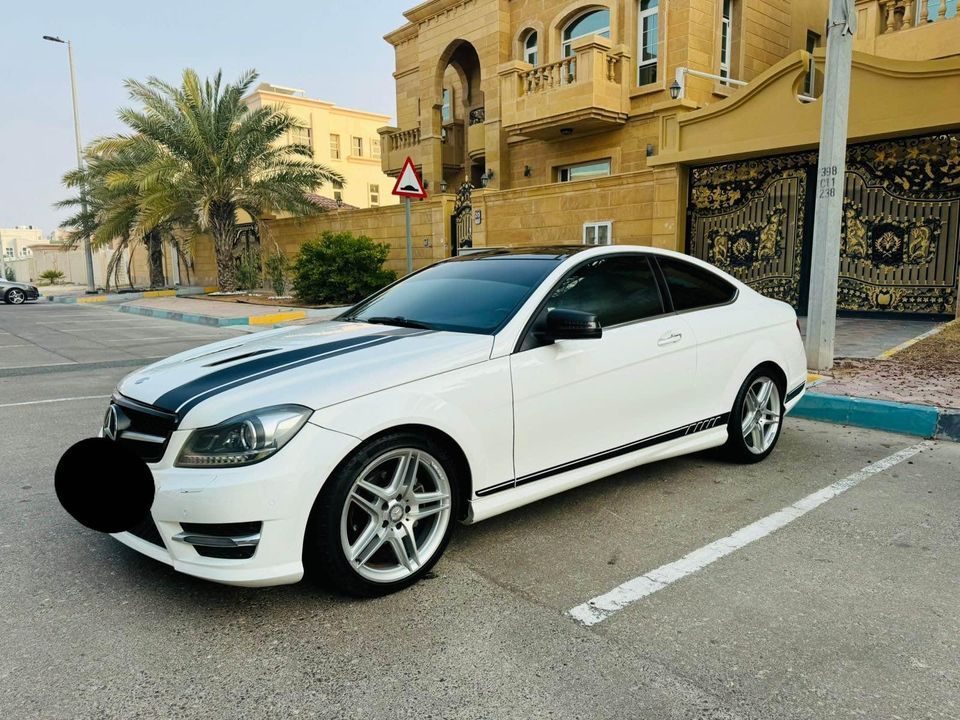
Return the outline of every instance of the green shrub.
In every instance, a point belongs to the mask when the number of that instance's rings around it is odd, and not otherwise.
[[[289,261],[277,245],[274,252],[266,259],[266,275],[277,297],[283,297],[286,291],[287,273],[289,266]]]
[[[243,252],[239,259],[236,271],[236,285],[238,290],[247,290],[258,289],[261,285],[261,269],[259,251],[252,249]]]
[[[47,284],[54,284],[60,281],[65,277],[63,272],[56,269],[49,269],[39,274],[39,279],[46,281]]]
[[[360,300],[396,279],[396,273],[383,267],[389,253],[389,244],[377,243],[367,236],[355,236],[348,232],[334,233],[327,231],[320,238],[303,244],[295,261],[293,287],[296,294],[301,301],[316,304],[351,304]]]
[[[5,279],[12,282],[16,281],[15,270],[7,264],[4,268]]]

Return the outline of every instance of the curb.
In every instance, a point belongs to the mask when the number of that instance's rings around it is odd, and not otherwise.
[[[189,296],[205,294],[210,288],[198,287],[182,287],[177,289],[145,291],[140,292],[87,295],[65,295],[49,297],[50,302],[69,304],[109,304],[124,303],[140,299],[148,298]]]
[[[931,406],[811,392],[807,391],[790,415],[817,421],[834,423],[898,433],[960,442],[960,412]]]
[[[123,304],[118,308],[119,312],[161,319],[173,320],[215,327],[242,326],[274,326],[280,323],[307,318],[307,314],[303,311],[295,311],[240,317],[232,317],[228,318],[158,309],[127,304]]]

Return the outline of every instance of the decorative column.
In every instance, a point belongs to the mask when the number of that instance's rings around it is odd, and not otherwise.
[[[914,5],[913,0],[907,0],[904,4],[904,11],[901,29],[907,30],[913,26],[914,14]]]
[[[884,34],[894,32],[895,28],[895,4],[894,0],[888,0],[885,4],[886,16],[886,20]]]

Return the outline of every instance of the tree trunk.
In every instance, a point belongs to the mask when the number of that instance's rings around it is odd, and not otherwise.
[[[165,283],[163,264],[163,247],[162,238],[160,232],[156,230],[151,230],[144,237],[148,255],[149,275],[149,283],[151,288],[156,288],[163,287]]]
[[[235,291],[237,285],[235,260],[233,252],[236,239],[235,220],[235,209],[231,203],[213,203],[210,212],[210,228],[216,257],[218,286],[220,291],[225,292]]]

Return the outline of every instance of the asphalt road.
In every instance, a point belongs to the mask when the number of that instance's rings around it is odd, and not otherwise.
[[[162,354],[226,334],[172,322],[137,319],[133,325],[107,330],[111,310],[36,306],[0,309],[0,330],[77,364],[15,369],[0,355],[0,718],[372,718],[958,718],[960,705],[960,444],[940,443],[874,475],[778,530],[585,628],[566,612],[628,580],[683,557],[917,442],[914,438],[788,419],[780,445],[767,461],[751,467],[731,466],[706,455],[674,460],[627,472],[471,527],[461,527],[433,577],[402,593],[369,602],[338,598],[307,584],[267,589],[236,589],[191,579],[76,524],[57,504],[51,481],[58,457],[70,444],[97,431],[109,392],[128,368],[102,366],[114,345],[126,353]],[[160,337],[148,347],[119,342],[125,334]],[[103,348],[80,361],[75,345],[83,339]],[[73,319],[90,323],[90,331],[62,330]],[[56,318],[61,336],[34,326]],[[86,399],[24,404],[67,397]]]

